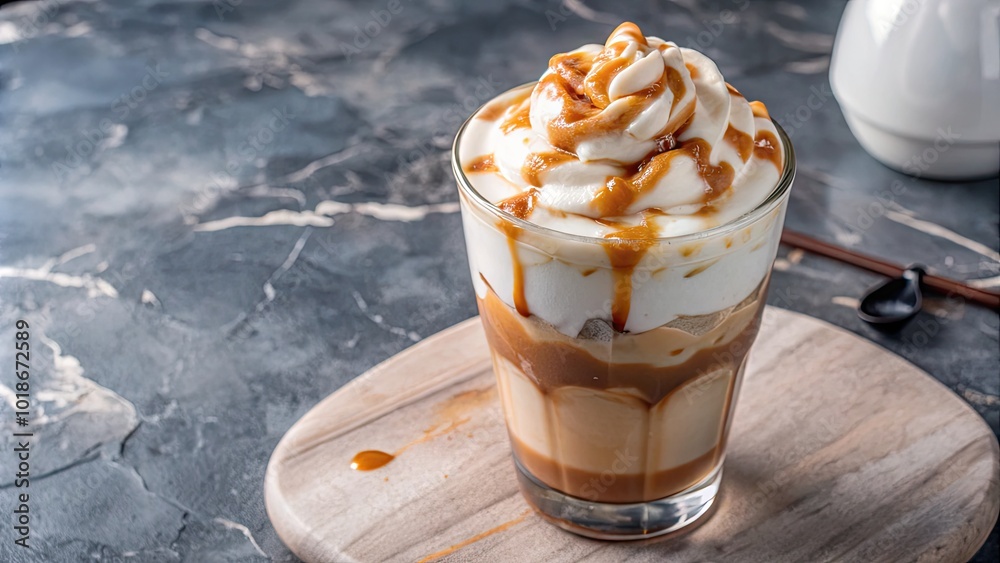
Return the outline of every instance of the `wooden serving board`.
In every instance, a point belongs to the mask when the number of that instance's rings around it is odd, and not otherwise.
[[[519,493],[483,332],[478,317],[454,326],[380,364],[322,401],[287,432],[271,457],[265,480],[266,505],[271,520],[286,545],[305,561],[679,561],[814,561],[837,560],[890,561],[966,561],[986,539],[998,515],[998,442],[988,427],[970,407],[921,370],[867,341],[818,320],[769,307],[751,359],[735,415],[721,492],[712,515],[695,528],[664,539],[617,543],[590,540],[559,530],[531,511]],[[355,454],[368,449],[396,454],[395,460],[373,471],[355,471],[350,467]]]

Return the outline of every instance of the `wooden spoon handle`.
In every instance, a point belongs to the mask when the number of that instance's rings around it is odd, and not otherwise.
[[[781,238],[782,243],[889,277],[899,277],[906,268],[895,263],[873,256],[835,245],[786,228],[783,232]],[[1000,294],[972,287],[960,281],[928,273],[923,276],[922,284],[928,288],[950,297],[956,295],[994,310],[1000,310]]]

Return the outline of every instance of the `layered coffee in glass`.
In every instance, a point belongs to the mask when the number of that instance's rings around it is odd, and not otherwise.
[[[481,107],[458,132],[453,153],[472,278],[495,369],[518,478],[526,499],[548,519],[571,531],[598,538],[629,539],[667,533],[689,524],[707,512],[718,492],[727,439],[747,356],[758,330],[794,170],[791,144],[760,102],[749,102],[723,79],[715,64],[701,53],[643,34],[633,23],[619,25],[605,43],[554,56],[539,81],[510,90]]]

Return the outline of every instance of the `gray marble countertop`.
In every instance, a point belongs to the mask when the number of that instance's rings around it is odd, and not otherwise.
[[[367,3],[250,0],[101,2],[42,0],[3,7],[0,19],[0,343],[13,342],[17,318],[30,322],[33,372],[32,545],[30,555],[15,547],[4,515],[0,560],[207,561],[295,560],[277,538],[265,514],[261,490],[266,461],[282,434],[317,401],[370,367],[429,335],[476,314],[447,152],[457,126],[476,106],[503,89],[537,78],[551,54],[603,39],[620,20],[633,20],[649,32],[707,52],[747,98],[762,99],[793,138],[800,164],[787,219],[787,226],[904,263],[918,261],[955,278],[1000,280],[998,182],[940,183],[903,176],[873,161],[852,137],[827,82],[829,55],[844,1],[802,3],[736,0],[622,3],[569,0],[562,3],[413,1]],[[994,432],[1000,431],[998,315],[978,307],[938,298],[899,336],[880,335],[857,319],[852,304],[878,277],[822,258],[781,249],[769,303],[818,317],[871,339],[928,371],[979,411]],[[3,452],[13,449],[9,405],[13,374],[1,373]],[[4,458],[0,489],[4,514],[11,513],[13,456]],[[996,530],[977,558],[984,561],[999,548]]]

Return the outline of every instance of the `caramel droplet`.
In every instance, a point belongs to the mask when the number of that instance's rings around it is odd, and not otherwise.
[[[769,114],[765,106],[762,102],[758,101],[750,101],[749,104],[751,109],[754,116],[762,118],[769,119]]]
[[[356,453],[351,462],[351,468],[358,471],[370,471],[382,467],[392,461],[395,457],[394,455],[384,452],[376,450],[367,450]]]
[[[496,172],[498,169],[494,161],[494,156],[493,153],[481,156],[475,159],[470,163],[463,167],[463,169],[466,173],[489,172]]]
[[[774,164],[780,174],[783,166],[783,156],[777,147],[781,146],[775,135],[768,131],[764,130],[758,131],[754,145],[754,156],[759,159],[763,160],[767,160]]]

